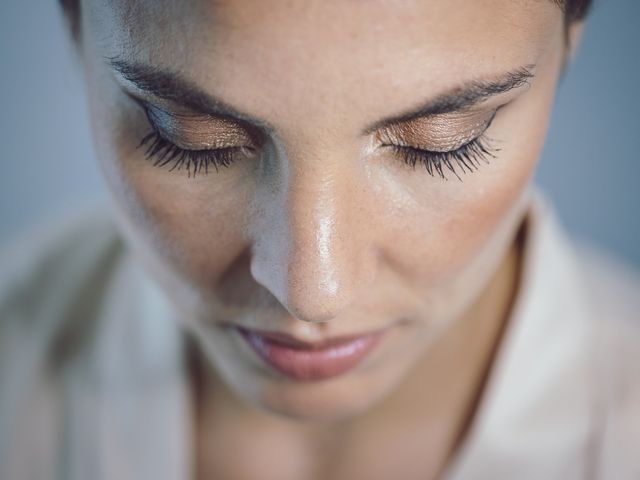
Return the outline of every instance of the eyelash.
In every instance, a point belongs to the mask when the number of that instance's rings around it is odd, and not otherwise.
[[[144,137],[138,146],[138,148],[146,147],[144,154],[145,158],[153,161],[153,165],[157,167],[164,167],[171,164],[170,171],[186,169],[189,177],[194,176],[199,173],[207,174],[210,167],[214,167],[217,173],[220,167],[228,167],[235,161],[237,154],[248,151],[247,147],[232,147],[204,150],[192,150],[181,148],[163,137],[155,128],[154,130]]]
[[[472,173],[477,170],[482,162],[488,164],[488,157],[496,158],[495,153],[500,150],[493,147],[488,139],[481,136],[452,151],[439,152],[426,150],[404,145],[392,144],[381,145],[389,148],[408,165],[414,169],[417,164],[422,164],[426,169],[428,174],[433,177],[437,174],[442,180],[448,180],[445,174],[447,170],[454,174],[461,182],[463,180],[456,170],[456,166],[461,170],[463,174]],[[144,154],[146,159],[153,160],[153,165],[157,167],[164,167],[171,164],[170,171],[186,169],[189,177],[194,176],[199,173],[208,173],[211,166],[218,172],[220,167],[229,167],[234,161],[239,153],[247,152],[247,147],[233,147],[205,150],[192,150],[181,148],[164,138],[155,128],[141,140],[138,148],[146,147]]]
[[[406,164],[415,169],[417,164],[422,164],[433,178],[436,174],[444,180],[448,180],[445,174],[447,170],[453,173],[461,182],[462,179],[456,170],[456,166],[461,170],[463,174],[475,172],[482,163],[489,164],[488,157],[492,158],[496,158],[495,153],[500,150],[492,146],[491,141],[481,136],[474,139],[454,150],[442,152],[425,150],[409,146],[393,144],[389,144],[383,145],[391,148]]]

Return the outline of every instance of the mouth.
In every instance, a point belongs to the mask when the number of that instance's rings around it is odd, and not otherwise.
[[[251,348],[264,362],[282,374],[290,378],[301,381],[316,381],[339,376],[354,368],[378,345],[388,328],[365,334],[345,337],[335,337],[316,342],[311,342],[298,339],[286,333],[261,331],[239,327],[235,328]]]

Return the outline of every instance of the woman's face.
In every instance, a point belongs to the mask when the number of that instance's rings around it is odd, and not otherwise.
[[[358,413],[386,395],[425,354],[439,334],[471,308],[509,248],[524,211],[526,189],[541,148],[555,88],[564,57],[564,26],[561,11],[552,1],[476,0],[269,2],[258,0],[173,2],[166,0],[86,0],[82,6],[82,46],[97,152],[130,241],[167,292],[185,325],[201,342],[217,372],[240,398],[263,409],[298,418],[333,417]],[[305,342],[388,329],[377,347],[351,370],[322,380],[291,378],[266,365],[233,326],[287,333]]]

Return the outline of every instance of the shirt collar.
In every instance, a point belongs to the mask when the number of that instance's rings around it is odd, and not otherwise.
[[[470,430],[447,472],[446,480],[513,478],[524,479],[561,479],[586,478],[590,467],[588,454],[592,437],[593,380],[590,350],[592,345],[593,323],[589,321],[589,311],[577,264],[567,237],[560,226],[550,205],[539,191],[533,189],[528,214],[520,288],[510,318],[490,372],[487,384]]]

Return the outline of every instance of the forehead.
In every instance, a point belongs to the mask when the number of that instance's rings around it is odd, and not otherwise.
[[[493,75],[536,63],[557,38],[563,23],[560,10],[549,0],[275,0],[87,0],[87,23],[104,56],[118,56],[179,72],[197,84],[241,108],[267,116],[275,115],[274,108],[295,112],[295,108],[317,100],[317,116],[349,103],[353,111],[371,109],[384,96],[400,103],[415,102],[415,96],[434,94],[464,80]]]

